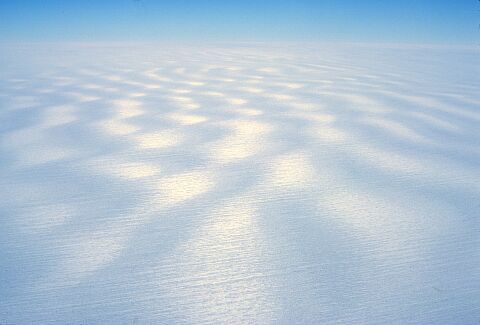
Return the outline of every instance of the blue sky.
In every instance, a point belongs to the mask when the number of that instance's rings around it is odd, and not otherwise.
[[[294,1],[248,0],[178,0],[174,1],[130,0],[103,1],[99,0],[31,1],[11,0],[0,0],[0,41],[170,41],[174,40],[241,41],[336,41],[434,43],[480,43],[480,2],[476,0],[362,0]]]

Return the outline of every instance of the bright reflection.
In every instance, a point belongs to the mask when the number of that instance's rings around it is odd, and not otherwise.
[[[332,143],[342,143],[346,141],[347,139],[347,134],[343,131],[332,126],[328,125],[322,125],[310,129],[310,133],[314,138],[319,140],[323,142]]]
[[[243,115],[250,116],[255,116],[262,115],[263,113],[263,111],[257,109],[245,108],[239,108],[232,111],[239,113]]]
[[[183,83],[193,86],[201,86],[205,84],[204,82],[194,81],[188,81]]]
[[[247,100],[242,99],[238,98],[227,98],[226,100],[229,104],[234,105],[243,105],[247,103]]]
[[[281,94],[280,94],[267,93],[262,96],[269,98],[279,101],[290,101],[295,100],[295,97],[289,95]]]
[[[220,92],[210,91],[206,92],[203,94],[209,96],[214,97],[225,97],[225,94]]]
[[[168,206],[178,204],[204,194],[212,189],[213,189],[215,183],[213,175],[210,172],[197,170],[174,175],[160,179],[158,184],[156,186],[157,193],[156,194],[156,202],[161,206]]]
[[[142,92],[133,92],[135,93],[130,93],[129,96],[132,97],[142,97],[146,96],[146,94]]]
[[[289,153],[274,159],[271,164],[270,171],[266,181],[269,186],[288,188],[293,188],[302,187],[308,185],[311,181],[315,179],[315,170],[310,161],[310,157],[306,153],[300,152],[295,152],[293,153]]]
[[[171,90],[173,93],[182,94],[187,94],[193,92],[189,89],[173,89]]]
[[[170,115],[170,118],[179,123],[185,125],[191,125],[200,123],[204,122],[208,120],[206,117],[198,115],[184,114],[174,114]]]
[[[133,137],[134,140],[140,148],[145,149],[159,149],[171,147],[176,145],[180,143],[184,140],[184,135],[174,130],[164,130],[160,131],[140,134]]]
[[[265,90],[260,88],[250,87],[242,87],[240,88],[239,89],[239,90],[251,93],[261,93],[265,92]]]
[[[140,102],[132,100],[117,100],[113,101],[113,103],[114,107],[119,119],[125,119],[138,116],[143,114],[144,113],[142,109],[140,108],[141,104]]]
[[[189,97],[181,96],[173,96],[169,98],[176,102],[181,108],[190,109],[196,109],[200,107],[201,106],[194,101],[194,100]]]
[[[221,163],[230,163],[250,157],[256,154],[262,150],[262,140],[267,134],[271,132],[273,128],[268,124],[255,121],[245,120],[236,120],[234,121],[230,121],[224,124],[231,130],[231,134],[223,139],[211,144],[210,151],[213,159]]]
[[[100,123],[99,122],[99,127],[105,132],[109,135],[119,135],[117,136],[128,135],[134,133],[140,130],[140,128],[132,124],[119,120],[107,120],[107,121]]]

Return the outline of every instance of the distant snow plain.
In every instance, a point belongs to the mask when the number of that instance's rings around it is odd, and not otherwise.
[[[124,44],[13,44],[0,46],[0,323],[128,324],[132,323],[385,324],[477,324],[480,319],[480,54],[478,47],[452,47],[343,44],[226,44],[222,45]]]

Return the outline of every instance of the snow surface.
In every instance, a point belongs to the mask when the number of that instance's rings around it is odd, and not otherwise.
[[[477,324],[480,320],[480,59],[478,48],[375,45],[235,44],[216,45],[130,44],[20,44],[0,47],[0,323],[39,323],[101,324],[187,323],[448,324]]]

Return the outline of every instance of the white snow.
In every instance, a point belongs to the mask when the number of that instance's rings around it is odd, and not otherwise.
[[[193,45],[155,44],[3,44],[0,53],[0,324],[55,323],[202,323],[429,324],[472,324],[480,322],[480,54],[478,48],[349,44],[199,44]]]

